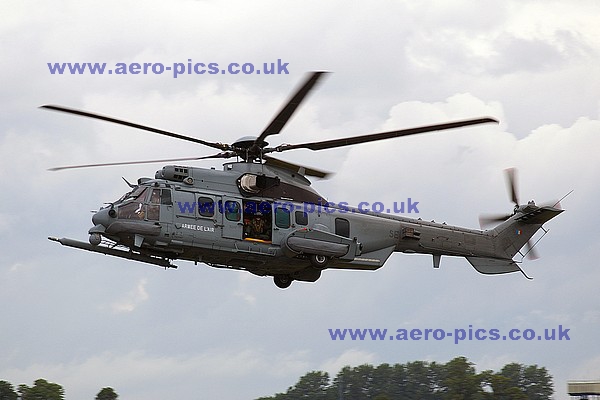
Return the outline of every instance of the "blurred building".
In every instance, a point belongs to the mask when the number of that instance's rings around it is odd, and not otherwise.
[[[573,396],[582,399],[600,399],[600,381],[569,381],[567,384],[567,388],[569,396]]]

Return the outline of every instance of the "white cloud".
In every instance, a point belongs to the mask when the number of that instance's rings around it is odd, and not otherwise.
[[[149,295],[146,289],[147,279],[142,278],[130,292],[122,299],[115,302],[111,304],[111,309],[116,313],[127,313],[132,312],[143,303],[149,299]]]
[[[583,318],[583,322],[586,323],[595,323],[600,322],[600,311],[598,310],[589,310],[584,312]]]
[[[5,213],[0,213],[0,233],[5,233],[16,226],[15,225],[17,219],[14,215],[10,215]]]
[[[330,377],[334,377],[343,367],[348,366],[352,367],[364,364],[375,364],[378,358],[375,353],[368,352],[354,348],[345,351],[335,358],[329,358],[322,363],[319,369],[329,373]]]

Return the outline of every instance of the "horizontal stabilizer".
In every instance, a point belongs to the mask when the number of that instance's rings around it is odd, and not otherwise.
[[[564,210],[546,206],[544,207],[540,207],[532,211],[526,213],[519,217],[515,219],[526,224],[543,224],[556,216],[564,211]]]
[[[520,272],[521,270],[513,260],[507,259],[501,259],[481,257],[466,257],[473,267],[479,272],[483,274],[504,274],[514,272]]]

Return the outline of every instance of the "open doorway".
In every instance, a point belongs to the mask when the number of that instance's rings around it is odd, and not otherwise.
[[[272,239],[272,208],[271,203],[265,201],[243,200],[243,236],[245,240],[251,240],[271,243]]]

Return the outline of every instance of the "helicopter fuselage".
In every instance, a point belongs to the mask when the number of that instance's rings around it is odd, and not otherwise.
[[[169,261],[179,259],[204,263],[214,267],[244,270],[260,276],[274,276],[277,286],[286,287],[294,280],[315,282],[325,269],[377,270],[395,252],[433,254],[433,267],[439,267],[441,255],[464,256],[480,272],[493,274],[519,271],[512,257],[544,222],[561,211],[544,212],[545,216],[534,223],[510,220],[491,231],[475,230],[400,216],[363,211],[354,207],[332,207],[310,186],[310,182],[300,174],[257,163],[225,163],[223,171],[189,167],[167,166],[157,172],[154,179],[140,178],[136,187],[117,201],[99,210],[92,218],[94,227],[89,230],[91,244],[65,239],[58,240],[64,245],[168,267],[172,266]]]

